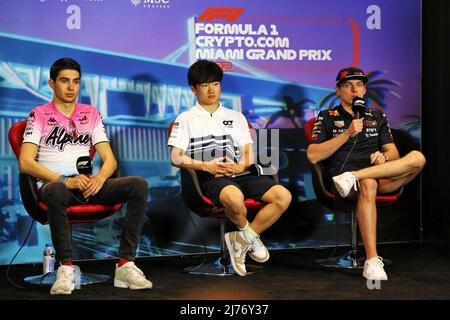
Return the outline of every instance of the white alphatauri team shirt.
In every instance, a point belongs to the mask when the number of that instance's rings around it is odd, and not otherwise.
[[[184,151],[186,155],[194,159],[207,162],[215,158],[226,156],[237,164],[240,160],[240,149],[247,144],[253,143],[247,121],[242,113],[226,108],[221,103],[215,112],[210,113],[198,104],[192,108],[178,115],[173,124],[172,130],[168,140],[168,145],[175,147]]]

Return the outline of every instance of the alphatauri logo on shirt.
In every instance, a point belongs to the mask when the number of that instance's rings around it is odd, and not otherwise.
[[[72,132],[67,131],[65,127],[61,127],[57,125],[53,127],[53,128],[49,135],[46,137],[45,142],[46,145],[50,145],[52,147],[57,147],[60,151],[64,151],[65,145],[69,144],[91,145],[91,135],[88,133],[80,133],[79,131],[77,135],[70,134]]]
[[[224,126],[228,127],[229,128],[233,128],[233,120],[224,120],[223,122]]]

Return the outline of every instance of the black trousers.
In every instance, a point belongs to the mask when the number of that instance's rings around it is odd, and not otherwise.
[[[127,202],[127,208],[125,217],[122,228],[119,252],[119,257],[130,260],[134,260],[144,220],[144,216],[148,195],[148,185],[145,179],[141,177],[123,177],[119,178],[113,178],[106,180],[101,190],[95,195],[89,198],[89,204],[113,205]],[[48,206],[48,217],[52,240],[55,251],[57,261],[63,263],[72,260],[73,256],[71,245],[71,234],[66,211],[66,208],[72,205],[77,205],[86,201],[78,190],[70,190],[63,183],[54,181],[44,184],[39,191],[41,200]]]

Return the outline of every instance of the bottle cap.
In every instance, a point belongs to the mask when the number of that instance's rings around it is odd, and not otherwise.
[[[47,243],[46,242],[45,247],[52,247],[52,243]]]

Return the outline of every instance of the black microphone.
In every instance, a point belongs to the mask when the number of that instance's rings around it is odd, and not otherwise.
[[[355,119],[359,119],[361,115],[362,119],[364,116],[366,107],[364,99],[359,97],[354,97],[352,101],[352,110],[355,115]]]
[[[76,166],[78,173],[81,174],[88,175],[88,176],[92,174],[92,171],[93,169],[91,160],[89,156],[82,156],[77,159]]]

